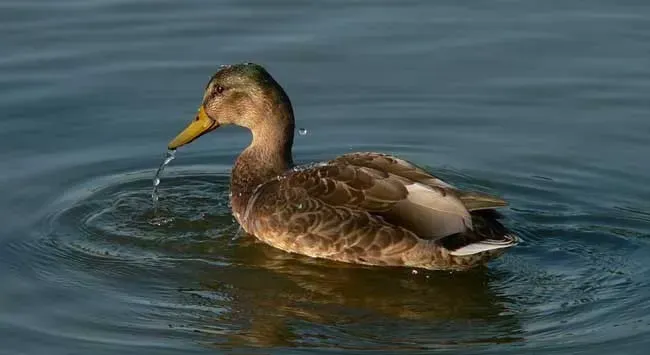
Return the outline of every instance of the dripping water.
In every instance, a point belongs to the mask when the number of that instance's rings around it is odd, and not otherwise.
[[[154,211],[158,211],[158,205],[159,197],[158,190],[160,183],[160,177],[165,168],[175,157],[175,150],[169,150],[167,152],[164,160],[161,164],[157,170],[153,179],[153,187],[151,195],[153,204]]]

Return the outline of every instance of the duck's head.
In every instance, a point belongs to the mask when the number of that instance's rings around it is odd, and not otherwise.
[[[289,98],[281,87],[263,67],[257,64],[249,63],[222,66],[212,77],[206,87],[202,102],[195,117],[189,125],[169,143],[168,148],[175,149],[189,143],[222,125],[233,124],[248,128],[254,133],[261,130],[293,129],[293,115]]]

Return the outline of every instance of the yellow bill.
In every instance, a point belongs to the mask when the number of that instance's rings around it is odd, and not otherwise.
[[[211,131],[218,127],[217,122],[208,116],[205,111],[202,104],[195,119],[179,134],[168,144],[168,149],[174,149],[190,143],[202,135]]]

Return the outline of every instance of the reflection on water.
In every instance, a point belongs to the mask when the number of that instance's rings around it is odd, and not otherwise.
[[[243,345],[248,344],[282,346],[327,346],[331,347],[387,349],[405,346],[428,347],[453,343],[506,342],[519,340],[520,329],[515,315],[506,309],[507,299],[496,295],[489,287],[495,281],[484,269],[460,274],[429,273],[414,275],[409,271],[390,269],[378,273],[377,270],[294,257],[265,246],[254,244],[239,247],[236,256],[238,261],[249,270],[247,278],[241,278],[237,270],[207,269],[199,275],[201,288],[189,291],[212,306],[228,310],[208,322],[204,318],[193,326],[210,334],[213,326],[221,328],[226,324],[244,324],[243,328],[228,336],[228,341]]]

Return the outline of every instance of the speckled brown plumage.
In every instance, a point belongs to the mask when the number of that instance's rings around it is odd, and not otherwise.
[[[236,160],[231,177],[231,203],[234,215],[245,231],[266,243],[284,251],[345,262],[372,265],[403,266],[433,269],[464,269],[483,264],[502,253],[506,248],[516,244],[516,240],[498,220],[494,209],[507,205],[502,199],[481,193],[462,191],[409,162],[390,155],[371,152],[345,154],[327,162],[304,167],[293,167],[291,152],[293,140],[294,119],[290,101],[283,89],[261,66],[253,64],[240,64],[221,68],[208,83],[197,121],[204,120],[200,130],[193,123],[169,145],[174,149],[223,124],[236,124],[250,129],[253,135],[252,142]]]

